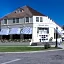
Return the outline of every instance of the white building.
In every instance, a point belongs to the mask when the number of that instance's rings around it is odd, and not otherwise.
[[[3,17],[1,21],[1,28],[0,35],[2,39],[6,39],[4,38],[8,39],[12,39],[10,38],[15,39],[30,39],[32,43],[33,42],[49,42],[52,37],[52,42],[55,41],[56,37],[56,27],[58,32],[58,37],[59,39],[61,34],[62,28],[58,25],[52,20],[47,16],[43,14],[42,14],[39,12],[38,12],[30,7],[28,6],[23,6],[25,7],[21,7],[9,14]]]

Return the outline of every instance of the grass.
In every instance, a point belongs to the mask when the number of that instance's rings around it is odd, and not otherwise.
[[[23,46],[25,47],[20,46],[22,47],[0,47],[0,52],[16,52],[29,51],[36,51],[45,50],[56,49],[58,48],[53,47],[46,49],[43,48],[45,47],[29,47]]]

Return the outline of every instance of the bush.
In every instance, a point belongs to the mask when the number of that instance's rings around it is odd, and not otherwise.
[[[51,47],[49,43],[45,43],[44,46],[45,49],[47,49]]]
[[[51,43],[53,39],[53,38],[52,36],[49,40]]]

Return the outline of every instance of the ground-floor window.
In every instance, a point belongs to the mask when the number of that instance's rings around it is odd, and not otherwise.
[[[32,34],[15,34],[13,35],[0,35],[0,39],[3,40],[8,40],[17,41],[20,40],[18,41],[22,40],[23,40],[23,41],[27,39],[28,40],[32,39]]]
[[[2,39],[8,39],[6,40],[10,39],[10,35],[2,35]]]
[[[32,34],[24,34],[24,39],[32,39]]]
[[[49,28],[47,27],[48,28],[43,27],[45,28],[39,27],[38,26],[37,33],[42,34],[43,33],[47,33],[48,35],[49,31]]]
[[[24,35],[20,34],[22,35],[12,35],[12,39],[32,39],[32,34],[22,34]],[[21,36],[22,36],[22,37],[21,38]]]
[[[20,35],[14,34],[16,35],[12,35],[12,39],[20,39]]]

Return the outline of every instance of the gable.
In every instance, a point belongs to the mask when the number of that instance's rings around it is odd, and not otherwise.
[[[21,7],[17,9],[9,14],[3,17],[4,18],[15,18],[28,17],[32,17],[33,15],[38,16],[44,16],[46,15],[42,14],[39,12],[28,6],[25,6]]]

